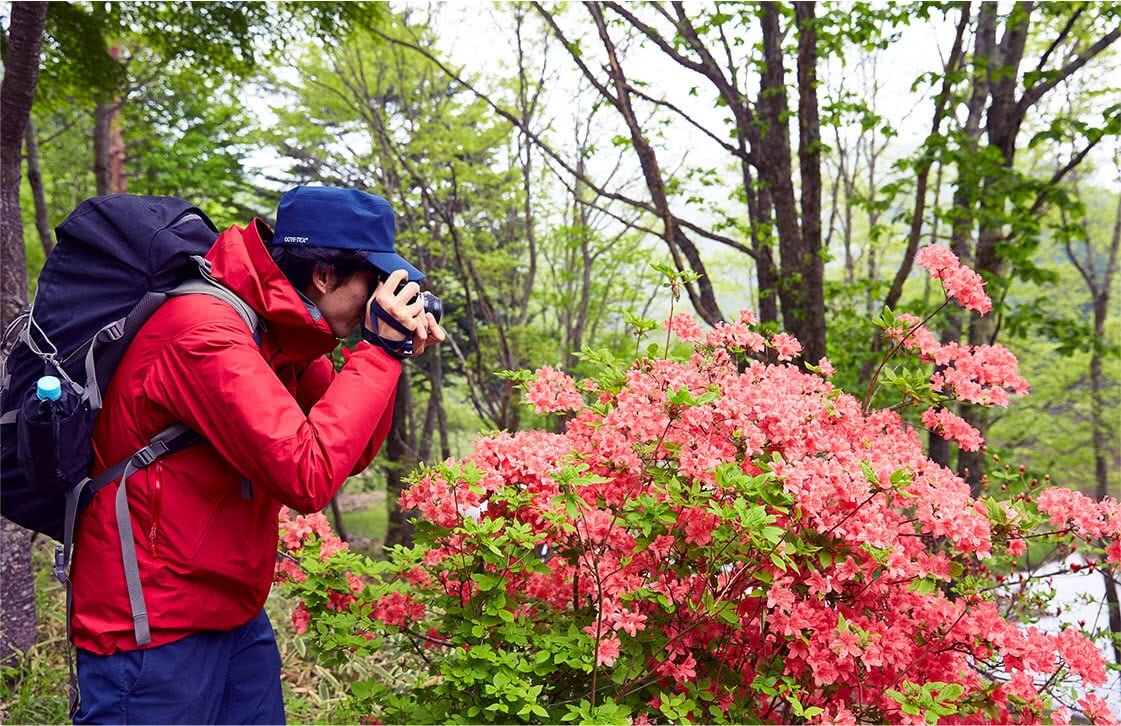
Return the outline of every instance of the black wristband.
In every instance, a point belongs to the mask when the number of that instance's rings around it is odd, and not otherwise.
[[[372,344],[379,346],[396,359],[401,360],[412,357],[414,353],[413,343],[410,331],[403,325],[384,310],[375,300],[371,304],[371,313],[374,318],[385,322],[399,332],[408,336],[401,340],[388,340],[375,331],[369,330],[363,323],[362,330],[362,338]]]

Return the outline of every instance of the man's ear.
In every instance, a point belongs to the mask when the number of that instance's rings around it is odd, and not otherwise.
[[[332,291],[337,287],[337,281],[334,269],[327,264],[322,264],[316,266],[312,276],[310,285],[317,294],[316,298]]]

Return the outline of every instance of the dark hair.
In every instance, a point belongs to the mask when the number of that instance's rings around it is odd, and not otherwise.
[[[305,293],[317,270],[324,266],[333,270],[339,285],[345,284],[356,274],[361,271],[375,272],[381,278],[382,274],[374,268],[367,258],[368,252],[318,247],[294,247],[269,245],[268,249],[272,258],[280,270],[300,293]]]

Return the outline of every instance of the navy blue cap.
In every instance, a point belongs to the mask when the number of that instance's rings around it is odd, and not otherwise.
[[[332,248],[368,252],[367,257],[373,266],[387,275],[398,269],[407,270],[410,281],[424,280],[424,274],[397,254],[395,247],[395,219],[391,205],[383,198],[356,190],[324,187],[300,186],[286,192],[280,200],[272,244],[279,246]]]

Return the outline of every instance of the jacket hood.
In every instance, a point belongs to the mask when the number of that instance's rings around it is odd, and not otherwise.
[[[220,235],[206,257],[211,263],[213,277],[234,292],[266,322],[267,330],[265,334],[282,350],[293,357],[310,359],[329,353],[339,344],[324,319],[314,320],[302,298],[274,262],[265,245],[265,238],[271,238],[272,232],[262,220],[256,218],[246,227],[232,226]]]

